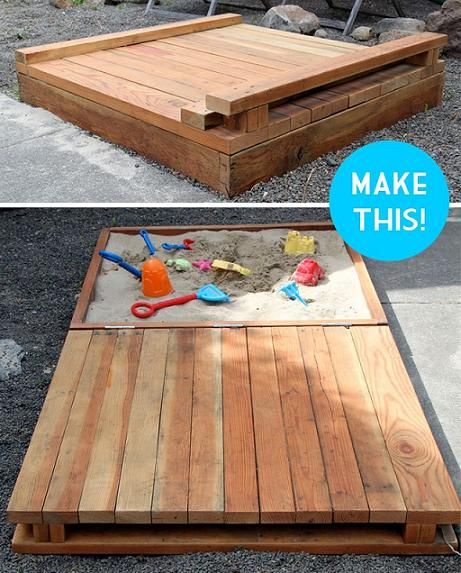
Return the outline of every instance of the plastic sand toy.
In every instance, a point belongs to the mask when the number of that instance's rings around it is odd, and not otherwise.
[[[306,286],[317,286],[318,282],[325,277],[325,271],[314,259],[306,258],[299,263],[296,269],[291,278],[293,280],[297,283],[302,284]]]
[[[191,239],[190,239],[185,238],[181,244],[163,243],[162,243],[161,247],[165,250],[169,251],[176,250],[192,250],[192,246],[191,246],[195,241]]]
[[[152,243],[148,232],[146,229],[142,229],[138,232],[144,240],[151,256],[154,256],[156,252],[156,249]]]
[[[212,268],[216,270],[220,270],[233,271],[238,272],[244,276],[249,276],[253,272],[249,269],[241,266],[241,265],[222,260],[214,260],[212,264]]]
[[[165,264],[169,267],[173,267],[176,271],[182,272],[191,270],[192,266],[190,262],[188,260],[179,258],[177,259],[168,259]]]
[[[159,303],[150,303],[146,301],[138,301],[131,306],[131,313],[138,318],[147,318],[153,315],[157,310],[168,307],[184,304],[193,300],[199,299],[208,302],[219,303],[226,302],[230,302],[229,296],[213,284],[207,284],[200,288],[197,292],[182,296],[158,302]]]
[[[116,264],[133,275],[138,279],[141,279],[141,271],[135,267],[126,262],[121,256],[115,253],[106,250],[102,250],[98,252],[100,256],[105,259]]]
[[[316,250],[316,242],[313,236],[306,236],[301,235],[298,231],[288,231],[285,241],[284,253],[289,255],[310,254],[315,254]]]
[[[207,271],[212,270],[212,261],[209,259],[201,259],[197,261],[195,261],[191,264],[196,268],[197,268],[201,271]]]
[[[145,296],[152,297],[159,297],[164,296],[173,292],[173,288],[169,278],[168,271],[164,263],[157,258],[150,258],[142,265],[142,291]]]
[[[308,302],[300,295],[298,287],[294,281],[290,281],[284,285],[279,289],[282,292],[291,300],[299,300],[304,306],[308,306]]]

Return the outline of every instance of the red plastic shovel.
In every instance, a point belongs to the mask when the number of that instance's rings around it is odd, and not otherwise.
[[[139,301],[134,303],[131,307],[131,313],[138,318],[148,318],[154,314],[157,310],[168,307],[184,304],[193,300],[199,299],[209,302],[230,302],[230,297],[213,284],[207,284],[200,288],[197,292],[182,296],[154,303],[150,303],[147,301]]]

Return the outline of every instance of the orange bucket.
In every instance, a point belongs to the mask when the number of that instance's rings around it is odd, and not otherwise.
[[[173,292],[173,288],[169,278],[167,269],[164,263],[157,258],[150,258],[142,265],[142,291],[145,296],[152,297],[161,297]]]

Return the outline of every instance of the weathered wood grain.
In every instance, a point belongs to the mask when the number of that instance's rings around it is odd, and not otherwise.
[[[258,475],[258,485],[260,508],[260,523],[286,523],[295,522],[296,516],[296,509],[294,500],[288,454],[275,359],[270,328],[249,328],[247,332],[248,340],[248,359],[250,371],[251,388],[253,405],[253,417]]]
[[[128,429],[115,510],[115,522],[120,523],[151,523],[151,510],[157,454],[158,440],[167,355],[168,337],[168,330],[151,330],[144,332],[136,382],[130,414]]]
[[[224,328],[222,332],[222,375],[223,409],[224,469],[225,519],[226,523],[242,523],[246,524],[259,522],[259,509],[254,431],[246,331],[241,329],[228,329]]]
[[[101,332],[96,331],[93,335],[88,351],[68,420],[43,507],[43,518],[45,522],[66,523],[78,523],[78,508],[85,481],[93,443],[96,438],[99,417],[109,376],[110,368],[118,334],[111,331]]]
[[[7,514],[9,520],[15,522],[41,524],[42,520],[42,510],[49,484],[59,451],[85,360],[92,335],[91,330],[82,332],[69,332],[67,337],[36,426],[8,505]]]
[[[388,327],[381,326],[363,330],[357,327],[351,329],[354,341],[373,403],[399,483],[400,488],[408,511],[406,523],[417,524],[435,524],[454,523],[461,520],[461,505],[445,465],[429,427],[390,331]]]
[[[223,418],[222,397],[222,361],[221,330],[197,329],[195,336],[194,384],[193,391],[189,488],[188,517],[189,523],[224,523],[224,474],[223,451],[223,433],[222,422]]]
[[[330,523],[332,519],[332,510],[319,439],[306,375],[297,332],[293,327],[272,328],[274,349],[288,452],[289,456],[296,512],[296,522],[301,523]]]
[[[159,438],[152,507],[152,523],[187,523],[188,513],[188,501],[190,462],[192,396],[194,369],[194,331],[189,329],[170,330],[168,345],[167,362],[163,396]]]

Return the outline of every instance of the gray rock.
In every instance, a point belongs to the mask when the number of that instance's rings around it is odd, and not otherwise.
[[[324,38],[328,38],[328,33],[325,29],[321,28],[317,30],[316,30],[314,34],[315,37]]]
[[[283,5],[271,8],[264,16],[260,24],[265,27],[281,30],[306,34],[313,34],[321,26],[318,18],[315,14],[306,11],[300,7],[295,5]]]
[[[461,0],[446,0],[440,11],[431,13],[427,18],[426,24],[427,30],[433,32],[444,33],[448,35],[448,45],[446,49],[454,56],[461,57]]]
[[[373,34],[377,36],[385,32],[388,32],[392,30],[398,30],[410,32],[415,33],[419,33],[425,31],[425,22],[421,20],[410,18],[398,17],[400,18],[385,18],[380,20],[373,28]]]
[[[351,34],[351,37],[358,41],[367,41],[371,38],[372,28],[367,26],[360,26],[356,28],[355,28]]]
[[[379,35],[378,42],[380,44],[391,41],[395,40],[408,36],[415,35],[416,33],[417,32],[413,32],[401,30],[390,30]]]
[[[24,349],[12,339],[0,339],[0,381],[5,381],[14,376],[22,374],[21,360],[24,358]]]
[[[66,9],[70,8],[74,6],[73,0],[49,0],[50,5],[54,6],[56,8],[62,9]]]

